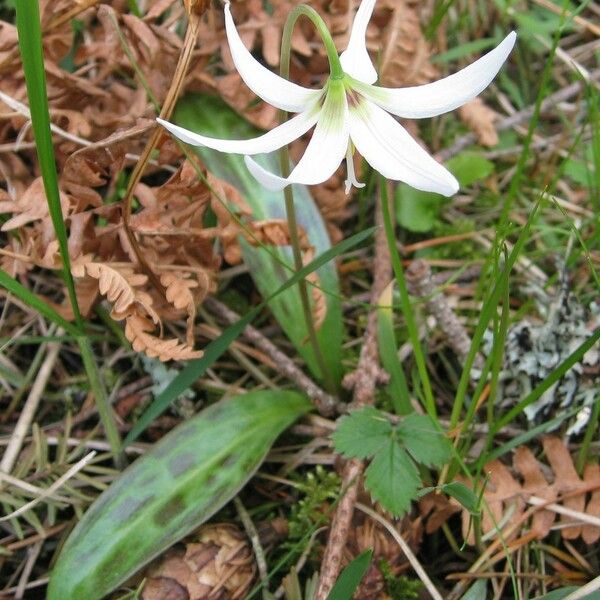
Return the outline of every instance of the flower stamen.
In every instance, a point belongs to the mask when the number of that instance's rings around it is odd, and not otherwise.
[[[347,148],[346,159],[347,177],[345,181],[345,191],[346,195],[348,195],[352,187],[361,188],[365,187],[365,183],[359,182],[357,179],[356,174],[354,168],[354,159],[353,161],[354,149],[353,145],[350,141]]]

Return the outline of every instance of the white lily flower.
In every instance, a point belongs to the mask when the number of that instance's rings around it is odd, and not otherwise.
[[[235,66],[246,85],[260,98],[280,109],[299,114],[265,134],[249,140],[224,140],[206,137],[160,119],[157,120],[174,135],[188,144],[209,147],[218,151],[244,154],[247,167],[258,181],[269,190],[280,190],[292,183],[311,185],[324,182],[335,172],[342,160],[346,157],[347,171],[346,192],[351,186],[362,187],[354,172],[352,158],[355,148],[373,168],[389,179],[403,181],[418,189],[450,196],[458,191],[459,185],[454,176],[428,154],[390,114],[406,118],[422,118],[436,116],[455,109],[477,96],[494,78],[514,46],[516,35],[513,31],[494,49],[464,69],[436,82],[419,86],[396,89],[374,86],[377,75],[366,48],[366,31],[376,0],[363,0],[356,14],[347,48],[339,57],[337,72],[332,73],[322,89],[313,90],[300,86],[273,73],[254,58],[240,39],[231,15],[229,3],[225,3],[226,34]],[[315,130],[303,156],[287,179],[264,170],[249,155],[275,151],[303,135],[315,125]]]

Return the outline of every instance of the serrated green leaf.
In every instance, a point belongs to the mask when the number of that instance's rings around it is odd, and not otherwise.
[[[398,435],[402,445],[408,450],[416,462],[431,466],[440,466],[446,463],[450,458],[452,454],[452,448],[448,440],[428,415],[411,414],[402,420],[397,429]]]
[[[177,427],[152,447],[150,451],[133,463],[92,505],[67,539],[51,574],[47,600],[100,600],[135,573],[141,567],[210,517],[236,494],[254,473],[277,436],[297,418],[311,408],[308,400],[296,392],[269,391],[252,392],[218,402]]]
[[[386,417],[373,407],[367,407],[354,411],[339,420],[335,431],[332,437],[336,451],[348,457],[355,458],[366,458],[374,455],[389,442],[393,429]]]
[[[447,161],[446,166],[458,180],[462,187],[467,187],[478,181],[483,180],[494,172],[495,164],[476,152],[468,151],[459,154]]]
[[[370,564],[373,552],[373,549],[368,549],[356,557],[341,573],[326,600],[347,600],[352,598],[367,570]]]
[[[397,517],[405,513],[409,510],[411,502],[416,496],[421,483],[417,469],[405,451],[393,440],[389,439],[386,447],[378,451],[365,473],[365,484],[370,493],[373,500],[381,503],[384,508]]]

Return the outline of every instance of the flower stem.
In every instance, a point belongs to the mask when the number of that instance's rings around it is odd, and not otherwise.
[[[344,74],[334,42],[328,29],[322,18],[314,8],[304,4],[298,6],[289,14],[285,24],[282,36],[281,63],[281,73],[282,77],[289,78],[289,69],[291,46],[291,38],[293,29],[298,19],[302,16],[304,16],[311,20],[321,37],[325,47],[329,62],[330,68],[330,77],[333,79],[342,79]]]
[[[281,61],[280,72],[282,77],[289,79],[289,73],[291,49],[291,40],[294,25],[300,16],[307,16],[313,23],[320,33],[326,47],[330,63],[332,75],[339,72],[343,76],[337,53],[331,37],[322,19],[315,10],[308,6],[302,5],[295,8],[287,18],[282,37]],[[331,392],[335,391],[337,387],[325,360],[321,349],[314,324],[306,280],[302,278],[298,283],[304,317],[310,342],[326,389]],[[300,270],[303,266],[301,248],[292,186],[287,186],[284,190],[286,213],[294,261],[295,270]],[[284,145],[279,152],[280,169],[282,177],[288,177],[290,172],[288,147]],[[288,114],[284,111],[279,111],[279,119],[282,123]]]

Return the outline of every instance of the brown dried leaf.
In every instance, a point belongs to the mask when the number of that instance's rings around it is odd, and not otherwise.
[[[488,147],[495,146],[499,141],[497,132],[495,128],[494,123],[497,117],[496,112],[484,104],[482,98],[476,98],[459,107],[459,115],[462,121],[469,126],[476,135],[480,144]]]
[[[125,313],[130,306],[136,301],[136,292],[135,287],[139,287],[147,282],[147,276],[139,274],[122,272],[107,264],[101,263],[89,262],[83,266],[77,264],[74,269],[73,274],[78,277],[83,276],[83,269],[85,269],[85,273],[91,277],[98,280],[100,293],[106,296],[109,301],[114,305],[114,310],[118,313]]]
[[[134,312],[126,317],[125,324],[125,334],[135,350],[139,352],[143,352],[150,357],[157,357],[160,361],[179,360],[190,360],[199,358],[203,355],[202,351],[195,351],[189,346],[180,342],[176,339],[168,339],[166,340],[156,337],[149,332],[154,330],[154,325],[152,321]]]
[[[165,289],[165,298],[177,309],[186,311],[188,316],[187,320],[186,335],[186,341],[188,346],[192,347],[194,342],[194,333],[193,329],[196,312],[196,304],[194,296],[191,290],[199,287],[198,282],[188,278],[186,274],[175,272],[168,272],[161,275],[160,280]]]
[[[521,528],[528,525],[522,521],[528,505],[527,500],[534,496],[562,506],[580,514],[595,517],[600,516],[600,466],[588,465],[585,470],[583,480],[579,477],[568,449],[562,440],[554,436],[546,436],[541,440],[549,466],[544,468],[543,464],[524,446],[516,449],[511,470],[498,460],[488,463],[484,469],[489,476],[488,485],[482,494],[488,509],[484,508],[481,523],[483,535],[493,531],[500,525],[504,531],[512,524],[516,525],[509,539],[513,539],[522,534]],[[557,512],[541,506],[533,513],[529,535],[542,540],[555,526]],[[560,528],[562,537],[568,541],[581,537],[588,543],[594,543],[600,539],[600,527],[579,523]],[[427,531],[440,526],[452,512],[436,506],[427,525]],[[471,514],[462,509],[463,534],[467,536]],[[561,515],[561,522],[573,522],[573,516]],[[472,534],[465,540],[471,544],[475,543]],[[423,506],[421,511],[432,510],[429,506]],[[449,504],[458,504],[453,500],[447,500]]]

